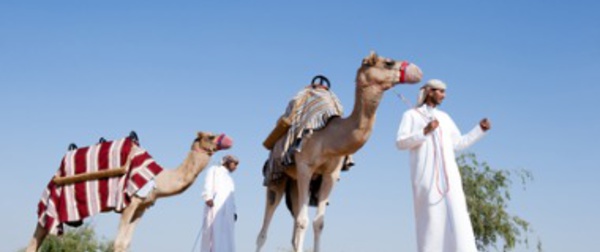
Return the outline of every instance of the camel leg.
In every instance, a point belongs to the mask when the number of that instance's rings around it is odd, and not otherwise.
[[[134,197],[132,201],[128,207],[124,209],[121,214],[121,218],[117,235],[115,239],[114,246],[114,252],[126,252],[131,242],[133,232],[137,223],[138,223],[144,211],[143,207],[141,205],[142,200],[140,198]]]
[[[298,202],[298,188],[297,181],[295,180],[290,179],[288,181],[290,187],[289,192],[287,188],[284,189],[286,193],[289,193],[289,197],[291,212],[292,217],[294,221],[294,225],[293,229],[292,238],[291,242],[294,243],[294,240],[296,236],[296,219],[300,210],[300,205]]]
[[[136,228],[142,218],[142,217],[145,212],[146,208],[144,207],[138,207],[137,210],[132,219],[126,234],[127,239],[128,243],[127,242],[126,246],[128,249],[130,245],[133,238],[133,235]]]
[[[327,205],[329,196],[332,189],[336,182],[338,177],[337,172],[327,175],[323,175],[323,180],[320,188],[318,201],[317,212],[315,218],[313,222],[314,238],[314,243],[313,252],[320,252],[320,238],[322,231],[324,227],[324,219]]]
[[[267,192],[265,212],[263,221],[263,225],[257,238],[256,245],[256,252],[260,251],[266,241],[268,229],[273,216],[274,212],[278,206],[284,194],[285,188],[285,183],[281,183],[275,186],[267,188]]]
[[[42,227],[39,223],[37,223],[35,232],[27,247],[26,252],[35,252],[38,250],[48,233],[48,231]]]
[[[309,187],[311,176],[310,172],[310,168],[305,164],[298,163],[297,165],[298,201],[297,211],[294,212],[298,214],[295,219],[293,245],[294,251],[299,252],[303,252],[303,245],[306,231],[308,223],[308,211]]]

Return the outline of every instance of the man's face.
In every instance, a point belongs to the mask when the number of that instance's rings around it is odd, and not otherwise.
[[[429,101],[433,103],[435,106],[440,105],[445,98],[445,90],[443,89],[438,89],[432,88],[429,90],[428,97]]]
[[[230,172],[234,172],[237,169],[238,163],[234,162],[229,162],[225,165],[226,167]]]

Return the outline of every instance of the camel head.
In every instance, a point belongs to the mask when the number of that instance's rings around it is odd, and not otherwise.
[[[218,135],[206,132],[198,132],[197,137],[194,141],[192,145],[192,150],[209,153],[207,154],[211,155],[217,151],[231,148],[233,144],[232,139],[224,134]]]
[[[420,68],[414,64],[407,61],[399,61],[379,56],[374,52],[372,51],[369,56],[363,59],[362,64],[358,71],[357,78],[357,83],[362,86],[368,86],[375,85],[379,87],[383,90],[386,90],[398,84],[414,84],[420,82],[422,77],[422,72]]]

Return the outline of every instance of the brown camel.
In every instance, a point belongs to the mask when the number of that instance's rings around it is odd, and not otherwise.
[[[257,239],[257,246],[256,251],[260,251],[266,240],[269,225],[274,212],[285,193],[286,183],[298,184],[291,187],[290,197],[292,202],[292,213],[295,220],[292,241],[294,251],[302,252],[305,233],[309,221],[308,216],[309,185],[314,175],[322,175],[322,182],[318,196],[317,212],[313,221],[314,237],[314,251],[319,252],[320,237],[324,224],[324,217],[329,195],[339,177],[342,167],[343,157],[357,152],[366,142],[370,136],[375,122],[375,114],[384,92],[397,84],[404,83],[418,83],[422,77],[422,72],[416,65],[403,61],[397,61],[379,56],[373,52],[363,60],[361,67],[357,70],[356,83],[355,102],[353,110],[349,117],[345,118],[333,117],[325,127],[304,138],[302,144],[302,151],[294,153],[295,166],[284,170],[288,178],[285,183],[272,183],[267,186],[266,205],[263,224]],[[271,153],[281,153],[285,138],[280,138],[276,143]]]
[[[170,170],[164,170],[154,178],[155,184],[154,188],[145,198],[133,197],[128,205],[120,212],[121,216],[118,232],[114,244],[114,251],[119,252],[127,251],[132,239],[135,228],[147,208],[153,205],[158,198],[173,196],[181,193],[191,186],[197,177],[207,165],[212,155],[219,150],[231,148],[231,139],[224,135],[217,135],[209,133],[198,132],[197,137],[193,142],[189,153],[184,161],[178,168]],[[48,230],[38,223],[34,234],[27,248],[26,252],[33,252],[37,251],[44,239],[48,234]],[[133,148],[139,148],[136,144]]]

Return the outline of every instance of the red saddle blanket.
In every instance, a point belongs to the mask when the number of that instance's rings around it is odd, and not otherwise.
[[[61,234],[63,230],[63,223],[77,222],[95,214],[112,210],[119,212],[128,206],[134,194],[163,170],[144,149],[137,145],[128,137],[123,139],[107,142],[70,151],[63,157],[60,167],[55,176],[66,177],[80,174],[124,167],[126,171],[124,175],[85,181],[62,185],[57,185],[51,180],[44,191],[38,205],[38,223],[52,234]]]

